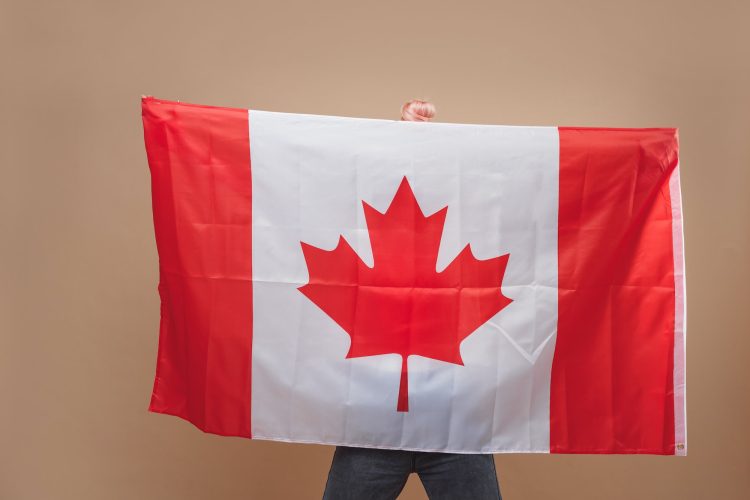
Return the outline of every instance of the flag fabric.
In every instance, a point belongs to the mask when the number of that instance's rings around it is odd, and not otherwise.
[[[149,410],[182,417],[206,432],[257,439],[397,449],[467,453],[531,452],[685,454],[685,288],[677,129],[526,127],[385,120],[201,106],[145,97],[142,102],[145,141],[152,182],[153,216],[159,261],[160,330],[156,374]]]

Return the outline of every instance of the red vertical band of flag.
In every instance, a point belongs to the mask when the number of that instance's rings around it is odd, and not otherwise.
[[[558,329],[552,370],[550,412],[550,452],[555,453],[640,453],[673,454],[675,450],[674,395],[673,381],[675,321],[675,284],[669,179],[677,164],[677,134],[675,129],[642,129],[616,130],[560,128],[559,212],[558,217]]]
[[[144,133],[152,179],[153,214],[160,267],[161,324],[156,376],[149,411],[181,416],[206,432],[251,437],[251,351],[252,347],[251,186],[248,114],[246,110],[182,104],[146,97],[142,102]]]

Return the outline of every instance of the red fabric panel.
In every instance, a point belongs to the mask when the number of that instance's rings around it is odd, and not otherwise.
[[[250,437],[251,351],[252,345],[251,184],[248,115],[245,110],[201,106],[144,98],[142,108],[145,140],[151,174],[154,223],[160,266],[161,321],[156,375],[149,411],[181,416],[206,432]]]
[[[608,129],[560,128],[560,140],[558,266],[559,279],[558,329],[552,369],[550,412],[550,452],[555,453],[639,453],[674,454],[673,348],[674,344],[675,293],[669,177],[677,165],[677,131],[673,129]]]

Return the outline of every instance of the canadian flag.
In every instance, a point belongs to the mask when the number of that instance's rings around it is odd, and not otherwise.
[[[154,226],[159,257],[161,316],[157,365],[150,411],[180,416],[206,432],[260,439],[383,448],[471,453],[517,452],[686,454],[685,393],[685,290],[677,130],[529,127],[395,121],[201,106],[145,97],[142,102],[145,141],[152,181]]]

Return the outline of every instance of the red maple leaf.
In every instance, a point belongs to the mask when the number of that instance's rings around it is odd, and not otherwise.
[[[341,235],[334,250],[326,250],[301,242],[309,273],[309,282],[298,289],[350,335],[351,344],[346,358],[395,353],[402,355],[402,368],[397,411],[408,411],[408,388],[407,359],[409,355],[419,355],[456,364],[463,365],[459,347],[463,340],[512,301],[501,293],[502,280],[510,254],[483,260],[474,257],[468,244],[442,272],[436,272],[437,256],[448,206],[427,217],[423,213],[405,176],[388,209],[382,214],[364,201],[363,206],[374,259],[374,267],[367,266]]]

